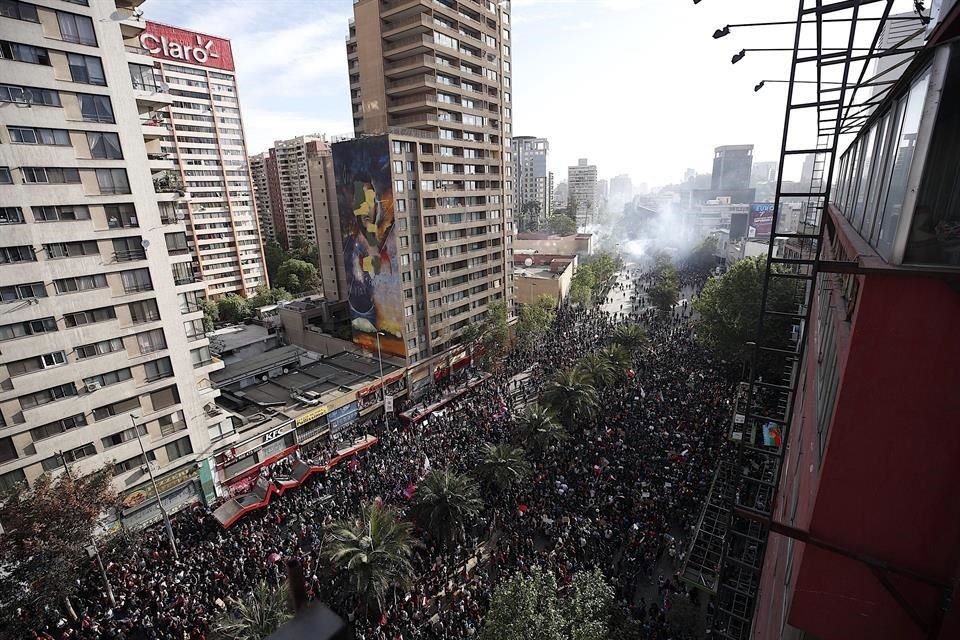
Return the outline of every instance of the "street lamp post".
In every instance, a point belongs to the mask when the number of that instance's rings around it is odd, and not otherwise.
[[[155,478],[144,448],[138,426],[134,415],[130,414],[131,421],[141,450],[144,463],[147,468],[155,494],[156,499],[163,518],[168,539],[170,543],[173,553],[175,559],[179,560],[179,555],[170,520],[162,501],[159,489],[156,482]]]
[[[380,340],[381,335],[385,335],[382,331],[377,330],[376,335],[376,339],[380,378],[379,382],[380,382],[381,393],[383,397],[384,409],[384,427],[389,428],[389,419],[386,406],[387,391],[385,387],[384,380],[382,356]]]
[[[95,538],[91,535],[91,547],[93,550],[93,555],[97,562],[107,593],[110,602],[112,606],[116,605],[114,594],[102,561]],[[72,482],[73,478],[70,470],[62,451],[58,451],[57,454],[60,458],[65,470],[66,475]]]

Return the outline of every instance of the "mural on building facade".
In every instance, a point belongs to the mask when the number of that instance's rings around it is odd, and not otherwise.
[[[351,311],[354,342],[368,350],[376,351],[377,331],[381,332],[380,345],[383,352],[402,357],[406,356],[402,327],[404,317],[400,283],[400,258],[398,254],[394,212],[394,197],[390,164],[389,143],[387,136],[376,136],[341,142],[333,145],[338,210],[340,218],[348,299]]]

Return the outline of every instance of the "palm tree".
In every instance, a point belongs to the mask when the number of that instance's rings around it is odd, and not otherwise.
[[[289,605],[287,588],[285,586],[273,587],[265,582],[261,582],[243,599],[232,597],[228,598],[228,609],[214,624],[218,637],[228,640],[261,640],[269,636],[294,616]]]
[[[535,402],[527,405],[519,424],[519,435],[529,450],[535,449],[540,450],[547,448],[550,444],[566,439],[568,435],[562,425],[558,423],[552,410]]]
[[[635,351],[647,343],[647,337],[643,330],[636,324],[620,324],[613,332],[610,337],[610,343],[622,346],[630,351]]]
[[[601,357],[607,362],[615,378],[621,377],[631,366],[633,358],[630,353],[625,348],[618,344],[613,344],[603,349],[600,353]]]
[[[485,443],[483,447],[482,460],[477,469],[478,475],[490,485],[500,491],[506,491],[516,484],[524,480],[530,472],[530,466],[524,457],[524,449],[505,442],[495,444]]]
[[[479,513],[483,505],[476,481],[466,475],[445,468],[432,471],[417,487],[412,511],[416,520],[437,539],[447,545],[463,532],[466,522]]]
[[[396,510],[375,502],[363,511],[359,521],[342,521],[334,524],[328,531],[323,552],[325,556],[347,574],[354,593],[368,604],[374,602],[382,609],[384,597],[390,587],[402,584],[410,578],[413,570],[410,560],[415,544],[410,523],[400,519]]]
[[[614,371],[609,361],[601,355],[594,353],[581,357],[576,366],[577,370],[595,387],[601,388],[606,386],[612,382],[614,378]]]
[[[558,371],[544,386],[541,393],[541,401],[553,409],[568,428],[572,428],[575,423],[591,418],[598,408],[598,399],[596,390],[585,377],[583,373],[574,368]]]

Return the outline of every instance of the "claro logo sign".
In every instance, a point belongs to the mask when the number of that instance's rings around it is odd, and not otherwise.
[[[141,46],[157,58],[194,64],[225,70],[234,71],[234,65],[231,46],[228,40],[147,21],[145,30],[140,37]]]

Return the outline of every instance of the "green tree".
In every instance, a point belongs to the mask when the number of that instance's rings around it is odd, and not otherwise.
[[[709,279],[703,289],[692,304],[697,313],[696,326],[696,338],[719,358],[736,361],[748,361],[753,351],[746,343],[756,341],[766,261],[764,255],[738,261],[722,276]],[[787,313],[795,313],[799,309],[794,301],[802,299],[802,292],[794,281],[783,278],[772,278],[768,294],[768,303],[771,310]],[[785,348],[788,344],[793,322],[789,317],[768,316],[765,320],[765,334],[760,344],[775,348]]]
[[[499,360],[508,347],[509,331],[506,306],[504,302],[498,301],[489,305],[487,312],[479,328],[480,334],[479,343],[483,350],[482,364],[484,368],[488,368]]]
[[[406,584],[412,576],[413,570],[410,560],[415,546],[411,524],[401,519],[395,510],[375,501],[363,510],[359,520],[342,521],[333,525],[327,533],[323,549],[324,555],[336,566],[347,575],[353,593],[368,605],[374,604],[382,610],[385,597],[390,588]]]
[[[661,254],[656,257],[653,277],[654,281],[648,290],[648,297],[654,307],[662,313],[668,313],[679,300],[680,287],[678,274],[666,254]]]
[[[572,428],[576,424],[589,419],[595,414],[598,408],[598,398],[596,390],[589,382],[581,371],[572,368],[559,371],[545,384],[541,392],[541,402],[553,409],[554,413],[559,416],[568,428]]]
[[[416,521],[442,543],[446,545],[461,537],[467,523],[479,513],[483,505],[476,481],[466,475],[447,469],[436,469],[431,471],[417,487],[412,512]]]
[[[228,294],[216,301],[219,319],[224,322],[232,324],[239,323],[251,316],[251,309],[246,299],[234,294]]]
[[[276,285],[296,295],[312,291],[320,287],[320,281],[317,266],[299,259],[291,258],[283,262],[278,269]]]
[[[294,617],[289,604],[288,593],[286,586],[274,587],[262,581],[242,598],[230,597],[227,602],[227,610],[213,623],[218,638],[225,640],[263,640]]]
[[[557,303],[555,298],[548,295],[540,295],[533,303],[523,306],[520,311],[520,318],[517,324],[516,332],[519,339],[527,343],[533,342],[543,337],[549,330],[554,320]]]
[[[577,227],[575,219],[567,215],[559,214],[554,214],[549,217],[545,224],[547,231],[554,234],[567,235],[577,232]]]
[[[276,240],[268,240],[264,245],[264,257],[267,269],[268,279],[271,284],[275,285],[277,280],[279,267],[288,257],[283,248]]]
[[[505,442],[496,444],[484,443],[481,453],[481,461],[477,468],[477,475],[490,486],[501,492],[509,491],[528,476],[530,472],[530,466],[524,457],[524,449]]]
[[[613,381],[615,374],[609,362],[600,353],[590,353],[580,358],[576,365],[577,371],[593,386],[597,388],[602,388],[607,386]]]
[[[295,259],[304,261],[315,266],[319,267],[319,250],[317,244],[309,242],[300,236],[294,238],[292,243],[289,257]]]
[[[539,231],[540,216],[542,212],[542,204],[538,201],[527,201],[521,205],[520,209],[519,224],[519,232],[535,231]]]
[[[647,342],[646,334],[638,325],[630,323],[631,324],[621,324],[615,328],[608,341],[612,344],[619,345],[632,352],[644,346]]]
[[[621,268],[621,261],[608,252],[602,252],[596,254],[590,258],[587,264],[591,270],[594,280],[594,289],[605,287],[613,276]]]
[[[503,640],[509,638],[523,638],[527,640],[605,640],[609,637],[615,592],[598,569],[576,573],[570,588],[561,593],[553,574],[534,566],[529,575],[518,572],[496,590],[480,636],[480,640]]]
[[[551,409],[538,403],[531,403],[526,407],[518,425],[518,435],[530,450],[542,451],[552,444],[561,442],[569,436],[557,419]]]
[[[701,241],[693,250],[687,260],[687,262],[690,268],[701,273],[707,273],[712,272],[717,263],[716,253],[718,245],[718,239],[714,236],[708,236]]]
[[[292,299],[292,295],[284,289],[280,288],[269,288],[264,285],[259,285],[256,289],[254,295],[248,299],[249,305],[252,309],[274,304]]]
[[[220,321],[219,307],[216,302],[208,299],[204,299],[200,302],[200,306],[203,312],[203,319],[204,331],[208,333],[214,330],[216,322]]]
[[[622,377],[632,366],[633,362],[633,358],[630,352],[619,344],[612,344],[603,349],[600,353],[610,366],[615,378]]]
[[[54,620],[62,616],[75,620],[77,616],[70,599],[78,590],[79,582],[73,578],[81,572],[81,566],[89,561],[85,549],[90,544],[100,515],[117,504],[117,496],[111,487],[112,465],[85,476],[63,473],[54,478],[50,473],[40,476],[30,489],[21,484],[0,494],[0,521],[4,529],[0,551],[0,615],[10,636],[28,638],[49,616]]]
[[[570,296],[573,301],[582,306],[588,306],[591,302],[593,298],[593,293],[596,288],[598,283],[593,267],[589,264],[578,265],[571,282]]]

